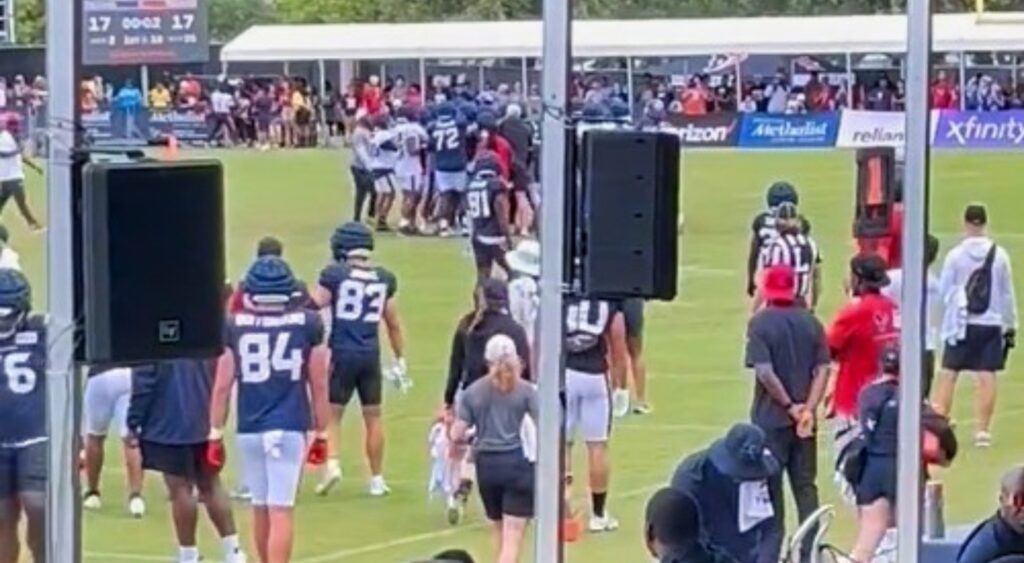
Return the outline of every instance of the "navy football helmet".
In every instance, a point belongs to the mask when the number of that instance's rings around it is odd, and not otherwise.
[[[351,254],[356,251],[360,251],[366,254],[374,249],[374,242],[372,233],[368,227],[362,223],[358,222],[348,222],[336,229],[331,238],[331,247],[333,256],[337,260],[344,260]]]
[[[254,301],[267,300],[273,300],[277,298],[289,299],[296,289],[296,280],[289,265],[280,257],[268,255],[258,258],[250,267],[246,275],[244,285],[244,293],[253,297]]]
[[[767,205],[769,209],[773,209],[784,203],[791,203],[794,205],[799,205],[799,198],[796,189],[791,183],[784,181],[779,181],[772,184],[768,189],[766,196]]]
[[[492,151],[482,151],[473,162],[473,173],[475,177],[480,177],[485,175],[496,176],[501,174],[501,166],[497,154]]]
[[[0,269],[0,339],[10,338],[20,327],[25,318],[31,309],[31,287],[26,277],[19,270],[6,269]]]

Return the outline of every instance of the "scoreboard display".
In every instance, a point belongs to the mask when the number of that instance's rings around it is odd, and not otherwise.
[[[128,65],[170,63],[205,63],[209,58],[207,0],[84,0],[82,12],[83,61],[84,65]]]

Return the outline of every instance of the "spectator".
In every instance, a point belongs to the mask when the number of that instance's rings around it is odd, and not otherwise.
[[[360,102],[360,108],[364,110],[371,115],[375,115],[381,111],[383,104],[383,97],[379,77],[375,75],[371,75],[367,84],[363,85]]]
[[[975,445],[981,448],[990,447],[992,442],[991,427],[997,395],[996,374],[1004,369],[1007,352],[1014,346],[1017,323],[1016,303],[1009,255],[986,234],[987,210],[982,204],[972,204],[967,207],[964,214],[965,238],[946,255],[940,278],[940,292],[944,300],[945,313],[942,325],[942,337],[945,343],[942,367],[935,395],[936,409],[947,416],[951,411],[957,378],[964,371],[974,372],[978,390]]]
[[[690,496],[696,501],[703,519],[702,526],[708,549],[726,554],[736,563],[778,563],[783,539],[784,522],[774,509],[783,499],[773,499],[769,480],[778,477],[780,465],[767,448],[766,436],[760,428],[746,424],[737,424],[731,428],[725,437],[716,441],[708,448],[688,456],[676,469],[671,480],[671,487]]]
[[[804,88],[805,104],[808,111],[813,112],[832,111],[831,89],[828,84],[822,81],[819,72],[815,71],[810,74],[810,79]]]
[[[212,124],[208,141],[211,143],[218,142],[223,146],[232,144],[235,134],[232,113],[235,103],[233,96],[227,91],[225,86],[222,86],[213,92],[210,98],[210,102],[212,117]]]
[[[958,109],[956,92],[954,87],[948,78],[946,71],[940,70],[930,89],[930,101],[932,109]]]
[[[895,107],[894,93],[887,78],[883,76],[878,81],[875,86],[868,94],[866,105],[866,109],[873,111],[894,111]]]
[[[84,80],[81,85],[81,108],[84,113],[91,113],[95,111],[99,108],[99,100],[97,95],[95,82],[91,80]]]
[[[152,111],[157,112],[165,112],[169,110],[172,101],[172,97],[170,91],[162,82],[158,82],[149,92],[149,106]]]
[[[113,101],[117,109],[127,114],[136,115],[143,105],[143,94],[134,84],[130,79],[125,81],[124,85],[118,92]]]
[[[769,449],[787,474],[797,506],[799,521],[805,521],[819,506],[818,491],[815,482],[817,474],[816,411],[825,393],[830,358],[823,327],[807,308],[796,306],[796,274],[791,266],[773,266],[763,272],[761,294],[766,306],[752,316],[747,328],[746,366],[753,369],[756,380],[751,415],[752,423],[764,431]],[[776,507],[778,518],[785,519],[781,480],[771,483],[776,489],[772,496],[780,501]],[[809,556],[810,542],[804,546],[804,556]]]
[[[1003,561],[1003,557],[1024,554],[1024,466],[1014,466],[1002,478],[998,509],[995,515],[980,524],[969,536],[961,548],[956,563],[987,563],[995,561]]]
[[[767,86],[764,91],[764,95],[767,101],[766,110],[769,113],[785,113],[787,110],[790,91],[789,84],[784,74],[778,73],[772,83]]]
[[[690,116],[699,116],[704,115],[708,112],[709,94],[699,78],[695,77],[690,79],[688,86],[682,93],[681,101],[683,108],[683,114]]]
[[[701,524],[700,511],[695,500],[687,494],[667,487],[659,490],[648,501],[645,513],[644,541],[651,556],[661,563],[714,563],[714,559],[707,551],[701,542]]]
[[[754,99],[753,94],[749,92],[744,95],[742,102],[739,104],[738,111],[742,113],[752,113],[758,111],[757,103]]]
[[[723,112],[732,112],[737,110],[737,100],[735,94],[735,89],[727,86],[719,86],[715,91],[714,100],[713,98],[714,111]]]
[[[187,108],[192,108],[198,103],[202,95],[202,88],[198,80],[191,73],[187,73],[178,84],[178,105]]]

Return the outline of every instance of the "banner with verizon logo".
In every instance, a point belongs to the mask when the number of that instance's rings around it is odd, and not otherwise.
[[[840,124],[836,144],[840,148],[893,147],[903,146],[905,142],[905,123],[906,117],[903,112],[885,112],[846,110],[841,113]]]
[[[669,122],[679,135],[683,146],[710,147],[736,147],[739,131],[740,115],[733,113],[716,113],[699,116],[693,116],[673,114],[669,118]]]

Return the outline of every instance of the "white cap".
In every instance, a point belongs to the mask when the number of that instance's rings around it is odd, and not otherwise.
[[[497,334],[488,339],[485,349],[485,360],[489,363],[493,363],[505,359],[514,358],[518,359],[517,349],[513,340],[505,334]]]
[[[521,241],[514,250],[506,253],[506,259],[510,267],[515,271],[535,278],[540,276],[540,261],[541,247],[538,241],[530,239],[526,239]]]
[[[506,108],[506,117],[520,117],[522,113],[522,109],[519,105],[514,103],[510,103]]]

